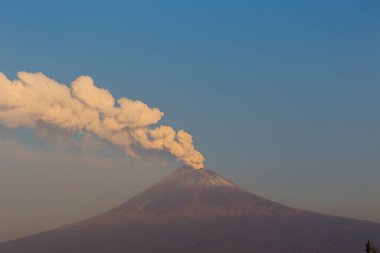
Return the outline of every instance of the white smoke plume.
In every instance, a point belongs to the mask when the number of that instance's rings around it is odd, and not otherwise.
[[[95,86],[92,78],[88,76],[82,76],[73,81],[69,87],[50,78],[41,73],[18,72],[18,79],[10,80],[0,71],[0,122],[8,128],[24,127],[35,128],[38,123],[44,123],[73,132],[87,131],[118,146],[131,156],[136,156],[132,145],[137,145],[143,148],[167,151],[185,164],[197,169],[203,168],[204,156],[194,148],[191,135],[183,130],[175,131],[171,126],[162,126],[151,128],[165,115],[157,108],[151,108],[141,101],[122,98],[115,100],[109,91]]]

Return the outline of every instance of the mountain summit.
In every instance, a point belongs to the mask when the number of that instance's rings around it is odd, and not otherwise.
[[[245,214],[265,214],[270,215],[275,213],[279,213],[283,214],[296,211],[295,210],[273,202],[264,199],[244,190],[229,180],[210,170],[204,169],[200,169],[196,170],[186,166],[178,169],[160,182],[118,207],[110,211],[103,215],[96,217],[99,219],[107,219],[107,222],[134,221],[143,221],[147,222],[168,221],[175,219],[184,218],[195,221],[227,216],[228,217],[237,216]]]
[[[224,253],[276,253],[318,252],[335,253],[343,252],[354,253],[363,252],[363,244],[369,239],[380,245],[380,224],[319,214],[293,208],[264,199],[243,189],[214,172],[206,169],[195,170],[188,167],[181,167],[158,183],[121,205],[105,213],[89,219],[46,232],[20,239],[0,244],[0,253],[122,253],[126,252],[143,253],[188,253],[192,252],[207,253],[213,252]]]

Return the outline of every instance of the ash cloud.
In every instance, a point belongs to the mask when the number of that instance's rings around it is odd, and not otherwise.
[[[147,149],[160,150],[166,151],[184,163],[196,169],[203,168],[204,157],[193,145],[192,136],[183,130],[175,131],[171,126],[164,126],[152,127],[160,121],[164,114],[157,108],[152,108],[141,101],[124,98],[115,99],[109,91],[95,86],[93,79],[87,75],[79,77],[71,83],[71,87],[59,83],[41,73],[18,72],[18,79],[10,80],[0,71],[0,123],[9,128],[26,127],[35,129],[41,123],[49,125],[72,132],[87,131],[118,146],[131,156],[137,156],[133,148],[134,145]]]

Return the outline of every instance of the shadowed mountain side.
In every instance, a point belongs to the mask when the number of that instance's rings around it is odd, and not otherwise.
[[[260,253],[289,252],[320,252],[337,253],[341,252],[352,253],[362,252],[365,241],[369,239],[380,245],[380,224],[318,214],[289,207],[269,201],[246,191],[214,172],[207,170],[195,170],[184,166],[171,174],[160,182],[118,207],[98,216],[53,230],[24,238],[0,244],[0,253],[120,253],[124,252],[149,253],[223,252],[228,253],[256,252]]]

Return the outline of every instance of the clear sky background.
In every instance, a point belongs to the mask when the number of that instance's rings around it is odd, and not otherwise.
[[[91,75],[98,86],[108,89],[116,97],[139,99],[165,112],[162,122],[192,133],[196,147],[206,156],[206,167],[212,169],[258,195],[292,206],[329,214],[380,222],[380,1],[325,0],[315,1],[64,1],[19,1],[1,0],[0,5],[0,71],[14,79],[18,71],[40,71],[62,83],[69,83],[80,75]],[[181,165],[164,153],[152,153],[142,160],[132,160],[114,147],[90,135],[80,139],[54,131],[38,133],[25,129],[10,130],[0,127],[0,241],[36,232],[97,214],[119,204]]]

